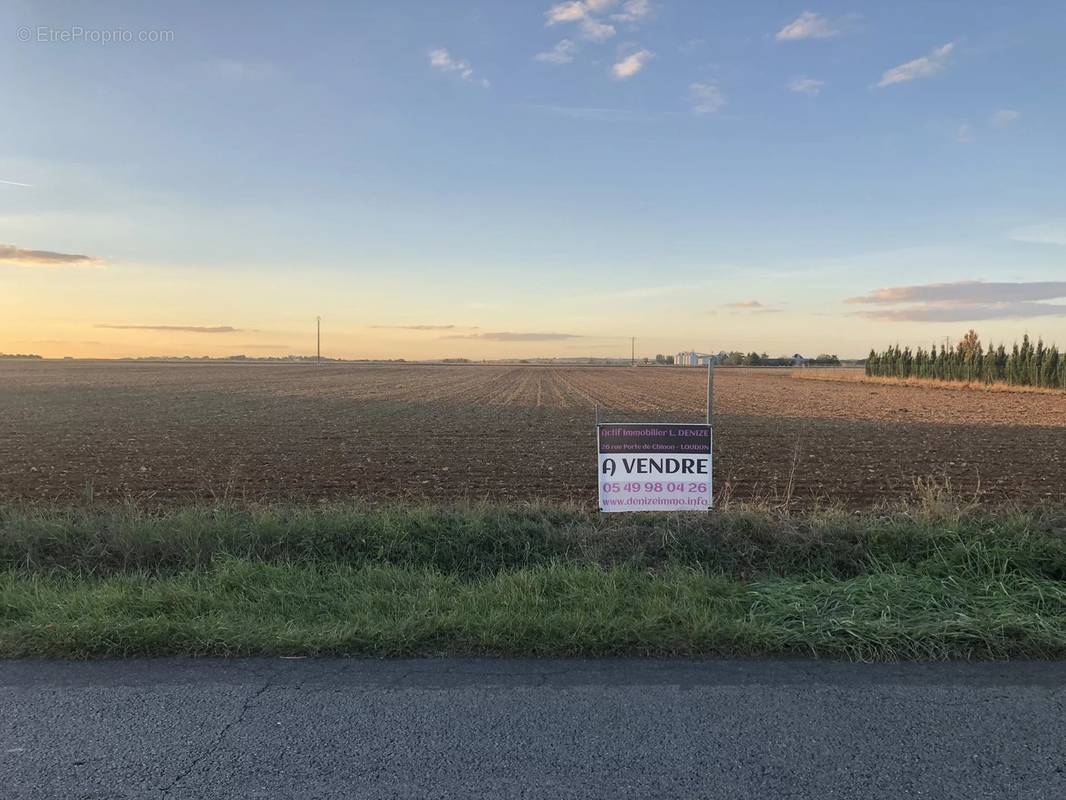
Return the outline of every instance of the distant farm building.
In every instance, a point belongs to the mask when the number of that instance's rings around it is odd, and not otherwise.
[[[674,362],[674,365],[695,367],[698,366],[704,366],[718,362],[718,356],[711,354],[701,353],[694,351],[687,351],[676,354]]]

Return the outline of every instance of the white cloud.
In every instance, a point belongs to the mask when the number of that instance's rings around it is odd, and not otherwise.
[[[545,14],[549,26],[560,23],[577,22],[588,18],[592,15],[606,12],[617,3],[617,0],[571,0],[567,2],[559,3],[551,7]],[[626,7],[634,4],[638,6],[641,5],[641,0],[632,0],[626,3]],[[647,5],[646,1],[642,4]]]
[[[576,23],[581,37],[592,41],[603,42],[616,34],[616,27],[595,16],[606,11],[616,4],[617,0],[572,0],[554,5],[545,13],[547,26],[569,23]]]
[[[1024,281],[990,282],[974,280],[956,282],[879,288],[865,295],[847,298],[845,302],[851,304],[872,304],[883,305],[913,303],[926,303],[956,305],[1038,301],[1066,298],[1066,281]]]
[[[1008,234],[1008,238],[1015,241],[1028,243],[1043,244],[1066,245],[1066,221],[1025,226],[1015,229]]]
[[[655,55],[650,51],[645,49],[641,49],[623,58],[612,66],[611,70],[614,76],[619,79],[626,79],[635,75],[643,69]]]
[[[579,30],[582,37],[589,40],[599,42],[605,41],[616,34],[616,30],[612,24],[604,23],[592,18],[585,18],[579,24]]]
[[[628,0],[623,5],[622,10],[618,13],[612,14],[611,18],[616,21],[635,23],[646,17],[651,13],[651,5],[649,0]]]
[[[857,312],[857,316],[867,319],[881,321],[940,322],[966,322],[1005,319],[1019,319],[1051,316],[1066,317],[1066,305],[1036,302],[997,302],[995,303],[938,306],[927,305],[898,309],[885,309]]]
[[[1066,316],[1066,305],[1046,301],[1066,297],[1066,281],[1023,282],[988,282],[972,281],[880,288],[866,295],[846,299],[845,303],[886,306],[904,306],[857,312],[859,316],[867,319],[891,321],[951,322],[1055,316]]]
[[[954,42],[949,42],[933,50],[929,55],[914,59],[884,72],[877,86],[883,87],[898,83],[908,82],[916,79],[930,77],[942,71],[946,66],[948,58],[954,49]]]
[[[555,64],[566,64],[572,62],[578,46],[572,41],[568,39],[563,39],[556,44],[551,50],[539,53],[534,56],[534,60]]]
[[[966,144],[972,143],[974,139],[971,126],[967,123],[962,123],[957,130],[956,135],[956,139],[959,143]]]
[[[788,89],[793,92],[813,96],[818,95],[826,82],[805,76],[798,76],[788,83]]]
[[[173,332],[182,332],[216,334],[224,334],[247,331],[227,325],[211,326],[185,325],[126,324],[98,324],[93,327],[101,329],[130,330],[143,330]]]
[[[1021,114],[1019,111],[1008,109],[1001,109],[994,112],[991,119],[992,124],[996,127],[1002,128],[1011,125],[1020,118]]]
[[[428,56],[431,67],[441,71],[458,73],[463,80],[477,83],[487,88],[491,85],[488,80],[476,77],[473,69],[467,61],[454,59],[446,48],[437,48],[430,51]]]
[[[837,24],[824,16],[810,11],[804,11],[793,21],[787,24],[774,35],[778,41],[790,41],[817,38],[828,38],[839,35],[841,31]]]
[[[712,84],[703,82],[696,82],[689,85],[689,93],[693,111],[698,114],[716,113],[725,105],[725,97],[718,87]]]
[[[547,23],[549,26],[560,23],[579,21],[586,16],[587,10],[585,3],[575,0],[576,1],[560,3],[550,8],[546,13]]]

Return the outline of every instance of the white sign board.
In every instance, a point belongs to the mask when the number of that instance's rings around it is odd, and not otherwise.
[[[712,426],[701,424],[643,423],[612,423],[597,425],[599,506],[605,512],[660,511],[705,511],[712,509]]]

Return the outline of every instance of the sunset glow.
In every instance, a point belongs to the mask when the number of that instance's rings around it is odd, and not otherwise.
[[[1057,5],[1034,3],[1023,15],[1000,3],[966,15],[961,4],[912,5],[924,22],[917,32],[899,8],[805,11],[774,4],[730,12],[695,3],[506,4],[466,2],[443,9],[403,2],[385,5],[354,4],[300,17],[288,6],[257,7],[257,25],[241,24],[245,12],[222,6],[194,14],[161,6],[22,6],[9,16],[26,37],[5,47],[0,83],[11,100],[0,158],[0,352],[82,357],[313,354],[316,316],[323,317],[323,354],[343,358],[474,358],[628,356],[633,336],[638,357],[696,348],[856,356],[893,342],[928,345],[977,326],[985,340],[1013,340],[1024,332],[1066,344],[1066,239],[1062,137],[1066,106],[1045,101],[1064,65]],[[63,39],[74,21],[88,30],[129,32],[111,42]],[[949,287],[930,299],[922,287]]]

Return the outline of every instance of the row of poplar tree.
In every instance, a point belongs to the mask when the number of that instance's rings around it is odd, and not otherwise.
[[[913,351],[908,347],[901,349],[897,344],[881,352],[872,349],[866,361],[866,375],[871,376],[984,383],[1005,383],[1011,385],[1066,389],[1066,354],[1060,354],[1056,346],[1046,347],[1041,339],[1034,344],[1026,334],[1020,345],[1016,342],[1009,351],[1003,346],[983,348],[977,333],[972,328],[954,348],[945,344],[925,350],[920,347]]]

